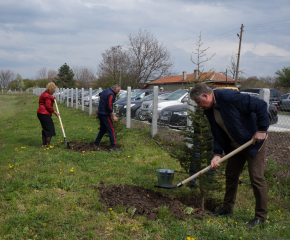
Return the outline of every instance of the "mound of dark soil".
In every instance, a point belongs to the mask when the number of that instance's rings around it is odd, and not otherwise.
[[[77,142],[73,142],[73,141],[69,143],[72,151],[79,152],[83,152],[83,151],[87,152],[92,151],[96,151],[96,149],[94,147],[94,142],[89,143]],[[110,152],[110,146],[105,143],[101,142],[99,146],[100,151],[105,151]]]
[[[96,187],[92,186],[99,190],[99,197],[101,202],[109,208],[113,208],[117,206],[121,205],[127,208],[127,212],[129,209],[134,210],[133,214],[142,215],[146,215],[148,220],[153,220],[157,218],[158,212],[158,208],[161,206],[167,206],[170,212],[174,214],[177,219],[183,220],[192,215],[200,219],[201,219],[207,214],[211,215],[211,213],[207,211],[203,211],[200,207],[200,199],[195,198],[189,196],[185,198],[175,199],[171,199],[160,192],[152,190],[137,186],[124,184],[118,185],[113,185],[106,187],[102,184]],[[215,210],[218,205],[211,199],[205,203],[207,209],[212,211]],[[183,211],[184,205],[194,208],[194,212],[191,214],[187,214]]]

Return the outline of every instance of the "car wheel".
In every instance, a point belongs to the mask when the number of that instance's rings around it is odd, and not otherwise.
[[[148,120],[147,119],[147,118],[141,114],[141,109],[140,108],[136,111],[135,115],[135,119],[142,121]]]

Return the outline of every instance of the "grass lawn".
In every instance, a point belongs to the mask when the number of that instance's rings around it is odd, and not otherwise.
[[[163,160],[167,168],[177,170],[174,179],[174,185],[189,177],[181,168],[178,162],[149,138],[150,132],[124,128],[120,131],[118,145],[124,152],[90,152],[80,153],[65,149],[62,133],[58,119],[53,115],[57,136],[52,138],[51,147],[45,149],[41,145],[41,128],[36,112],[38,105],[38,96],[26,94],[20,95],[0,95],[0,239],[167,239],[177,240],[194,239],[251,239],[290,238],[290,230],[289,197],[269,191],[268,198],[268,218],[266,224],[250,229],[246,229],[246,223],[254,217],[254,198],[252,190],[249,186],[243,184],[239,186],[238,194],[233,218],[222,217],[218,218],[207,216],[200,220],[190,216],[186,221],[177,220],[172,214],[167,214],[162,206],[164,214],[159,214],[157,220],[147,220],[145,216],[132,216],[121,206],[115,209],[109,209],[99,201],[98,192],[95,188],[88,187],[103,182],[107,185],[127,184],[140,186],[165,193],[171,198],[185,196],[197,193],[184,186],[173,190],[157,189],[153,187],[157,182],[156,169],[163,168]],[[59,104],[59,109],[65,129],[68,141],[93,142],[96,137],[98,130],[96,118],[81,111],[66,107]],[[215,198],[222,199],[224,192],[212,192]],[[250,182],[245,172],[243,180]],[[105,136],[103,140],[109,143],[109,138]]]

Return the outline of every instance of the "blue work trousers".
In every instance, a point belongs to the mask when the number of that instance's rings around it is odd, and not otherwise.
[[[107,130],[109,135],[110,141],[110,147],[112,148],[116,146],[115,141],[116,143],[115,135],[115,131],[111,117],[107,115],[104,115],[98,114],[98,117],[100,121],[100,130],[96,139],[94,143],[94,144],[98,146],[101,140],[106,132]]]

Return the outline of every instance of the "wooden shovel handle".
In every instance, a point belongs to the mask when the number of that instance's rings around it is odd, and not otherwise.
[[[58,117],[60,122],[63,134],[64,138],[66,138],[66,137],[63,126],[60,115],[58,116],[60,117]],[[55,103],[58,114],[59,114],[59,109],[58,108],[57,102],[55,99]]]
[[[217,161],[218,165],[219,164],[223,162],[233,156],[239,152],[243,150],[249,146],[253,143],[253,139],[251,139],[251,140],[241,146],[225,156]],[[205,168],[188,178],[181,182],[182,186],[183,185],[194,179],[203,174],[211,169],[211,165],[209,165],[209,166]]]

